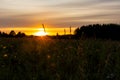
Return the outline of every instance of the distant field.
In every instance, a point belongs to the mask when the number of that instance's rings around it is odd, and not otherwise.
[[[61,39],[61,40],[56,39],[40,38],[0,38],[0,80],[120,80],[120,41],[102,40],[95,40],[91,39],[83,40]]]

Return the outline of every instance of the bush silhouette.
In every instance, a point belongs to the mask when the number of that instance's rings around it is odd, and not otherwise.
[[[21,32],[19,32],[16,34],[14,30],[11,30],[9,34],[8,34],[4,32],[1,32],[0,30],[0,37],[26,37],[26,34]]]
[[[16,34],[14,30],[11,30],[11,32],[9,34],[10,37],[14,37]]]

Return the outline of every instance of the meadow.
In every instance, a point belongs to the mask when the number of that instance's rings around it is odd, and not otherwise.
[[[42,37],[37,37],[35,38],[0,38],[0,80],[120,80],[120,41],[105,40],[95,39],[53,39]]]

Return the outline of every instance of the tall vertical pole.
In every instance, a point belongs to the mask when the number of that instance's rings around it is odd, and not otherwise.
[[[46,33],[45,28],[43,23],[42,25],[45,33]]]
[[[66,30],[64,28],[64,35],[66,35]]]
[[[71,25],[70,27],[70,36],[71,34]]]

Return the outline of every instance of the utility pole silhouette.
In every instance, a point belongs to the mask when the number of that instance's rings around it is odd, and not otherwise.
[[[46,34],[46,30],[45,29],[44,24],[42,24],[44,31]]]
[[[64,35],[66,35],[66,30],[64,28]]]
[[[70,36],[71,34],[71,25],[70,27]]]
[[[59,36],[58,32],[57,31],[56,36]]]

